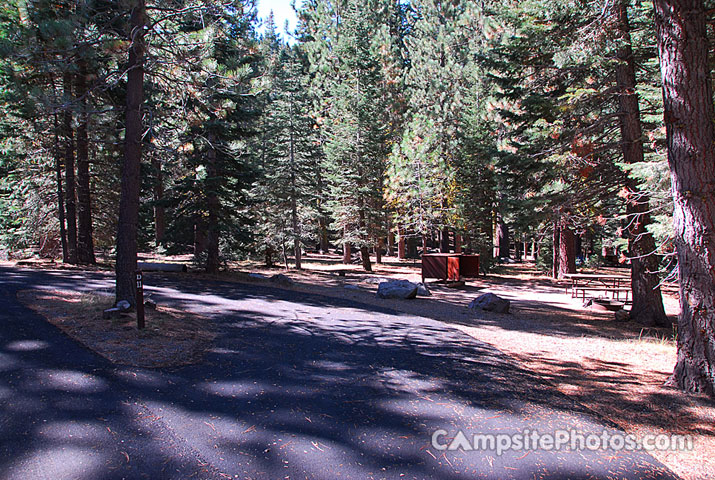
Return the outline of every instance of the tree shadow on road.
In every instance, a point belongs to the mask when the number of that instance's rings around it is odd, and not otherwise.
[[[52,478],[603,478],[612,474],[626,478],[670,478],[670,474],[647,455],[612,451],[580,452],[512,451],[498,455],[488,449],[476,452],[441,452],[430,444],[431,434],[440,428],[446,431],[444,442],[460,429],[467,433],[514,434],[526,429],[553,432],[554,429],[574,428],[583,433],[598,433],[613,426],[517,365],[517,363],[497,350],[473,339],[443,323],[345,300],[234,284],[189,285],[184,281],[167,279],[156,294],[159,300],[174,301],[177,306],[211,315],[220,329],[214,348],[203,364],[159,371],[107,366],[34,316],[22,322],[28,328],[8,331],[5,339],[46,342],[47,347],[22,353],[12,353],[17,343],[5,342],[4,388],[29,408],[23,412],[26,427],[11,402],[3,407],[5,425],[14,433],[3,440],[2,471],[25,473],[30,466],[43,473],[55,469]],[[101,276],[83,280],[41,277],[52,288],[101,288],[106,282]],[[94,462],[89,472],[72,476],[83,462]],[[53,437],[46,428],[48,421],[57,433]],[[51,470],[41,470],[54,458]]]

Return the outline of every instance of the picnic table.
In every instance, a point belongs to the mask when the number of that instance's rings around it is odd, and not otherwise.
[[[612,274],[566,274],[563,276],[571,282],[567,287],[567,293],[570,291],[572,298],[577,298],[580,296],[584,301],[586,297],[586,292],[604,293],[607,298],[609,294],[613,300],[621,301],[621,295],[624,295],[624,301],[629,302],[629,297],[631,292],[630,281],[630,276],[626,275]]]

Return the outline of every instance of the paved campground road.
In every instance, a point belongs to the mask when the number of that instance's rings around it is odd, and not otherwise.
[[[465,479],[488,478],[499,479],[676,478],[647,453],[606,450],[562,451],[439,451],[431,445],[432,432],[442,429],[448,432],[441,441],[461,430],[468,434],[513,434],[527,430],[545,433],[574,428],[584,435],[619,432],[517,366],[501,353],[440,322],[340,300],[254,285],[189,280],[179,275],[145,275],[145,287],[156,301],[213,317],[220,334],[202,364],[172,369],[139,369],[113,365],[74,342],[16,300],[16,291],[29,288],[91,290],[111,288],[111,276],[73,272],[46,272],[0,268],[0,479],[185,479],[189,478],[310,479]]]

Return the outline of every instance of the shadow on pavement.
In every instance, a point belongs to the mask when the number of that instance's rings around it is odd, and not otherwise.
[[[312,479],[419,478],[468,479],[479,478],[674,478],[667,470],[644,453],[609,450],[583,451],[510,450],[500,455],[488,448],[478,451],[439,451],[429,442],[435,430],[444,429],[443,444],[461,430],[466,434],[514,434],[537,430],[543,433],[572,428],[584,434],[619,433],[518,366],[502,353],[440,322],[346,301],[261,287],[213,282],[198,284],[166,277],[154,294],[157,301],[211,316],[218,325],[220,334],[203,364],[173,369],[153,370],[113,367],[77,345],[11,299],[14,291],[34,283],[53,288],[84,289],[107,288],[106,279],[100,275],[52,275],[1,271],[0,289],[8,306],[2,314],[2,433],[1,478],[99,478],[308,478]]]

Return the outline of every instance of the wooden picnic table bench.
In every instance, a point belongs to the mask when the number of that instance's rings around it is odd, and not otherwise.
[[[570,291],[572,298],[577,298],[580,296],[584,301],[586,298],[586,292],[603,292],[607,297],[609,293],[612,299],[620,301],[622,294],[625,294],[625,301],[628,302],[631,290],[630,285],[630,277],[625,275],[609,274],[566,274],[564,277],[571,281],[567,288],[567,293]]]

